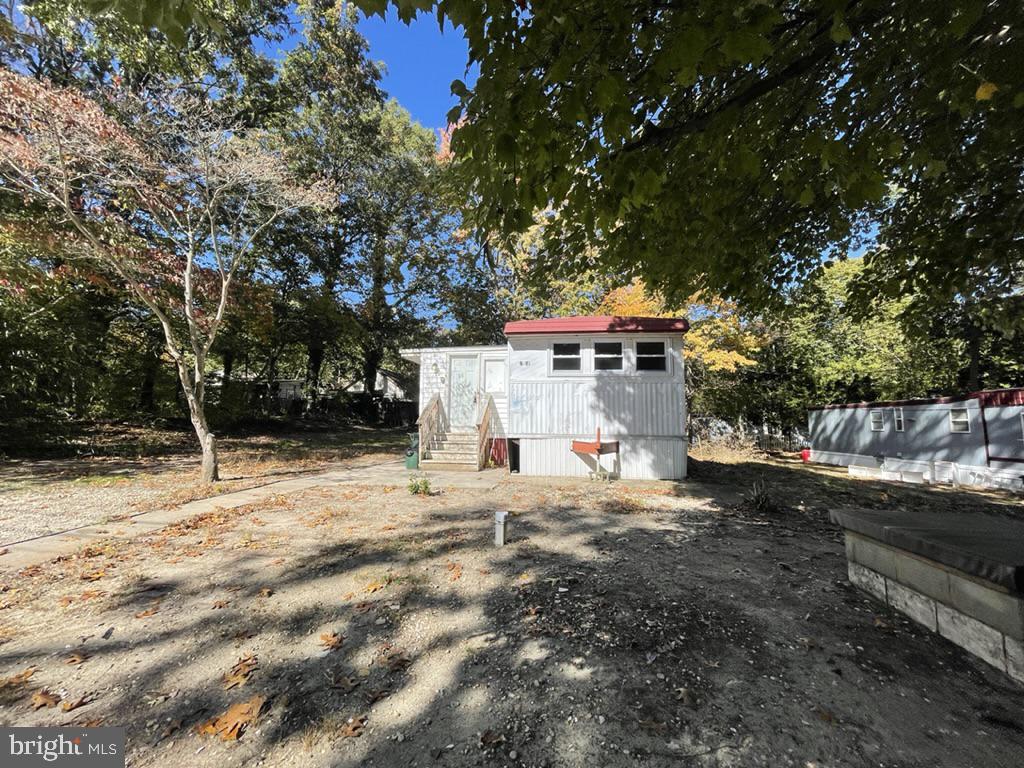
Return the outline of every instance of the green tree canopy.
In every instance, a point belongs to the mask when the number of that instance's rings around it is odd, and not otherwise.
[[[1022,132],[1016,129],[1023,115],[1024,7],[1014,0],[828,0],[725,3],[717,1],[589,0],[573,3],[516,3],[505,0],[395,0],[403,15],[432,6],[464,31],[479,76],[472,88],[457,80],[451,86],[462,102],[449,118],[462,120],[451,142],[456,158],[469,177],[478,225],[510,235],[532,226],[534,210],[557,209],[559,227],[549,228],[548,270],[572,272],[589,246],[597,248],[609,272],[638,276],[673,300],[705,288],[753,306],[769,305],[831,257],[843,257],[878,225],[883,248],[868,263],[879,269],[865,296],[896,296],[910,286],[939,300],[973,289],[976,271],[1006,273],[1021,266]],[[384,0],[357,0],[364,11],[384,13]]]

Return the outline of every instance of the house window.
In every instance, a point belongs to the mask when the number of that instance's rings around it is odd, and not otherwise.
[[[893,414],[895,431],[899,432],[903,432],[905,429],[904,415],[902,407],[893,408]]]
[[[622,370],[623,366],[623,346],[621,342],[595,342],[594,347],[594,369],[599,371],[618,370]]]
[[[950,410],[949,414],[950,424],[950,431],[954,433],[970,433],[970,427],[968,410],[964,408],[955,408]]]
[[[554,343],[552,353],[552,371],[581,371],[581,345],[578,343]]]
[[[882,431],[884,424],[884,416],[882,410],[872,410],[870,413],[870,429],[874,432]]]
[[[636,343],[636,367],[638,371],[665,371],[667,367],[667,359],[664,341],[645,341]]]

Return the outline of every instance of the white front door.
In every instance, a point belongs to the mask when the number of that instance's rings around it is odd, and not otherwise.
[[[452,356],[450,360],[449,399],[449,419],[453,428],[467,428],[475,426],[479,358],[477,356],[465,357]]]

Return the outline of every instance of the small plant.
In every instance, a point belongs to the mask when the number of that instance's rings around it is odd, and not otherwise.
[[[755,481],[749,493],[744,496],[745,501],[753,510],[763,513],[772,513],[778,511],[778,508],[768,491],[767,486],[763,478]]]
[[[430,480],[425,476],[421,475],[422,476],[411,476],[409,481],[408,488],[410,493],[416,495],[422,495],[427,496],[431,494]]]

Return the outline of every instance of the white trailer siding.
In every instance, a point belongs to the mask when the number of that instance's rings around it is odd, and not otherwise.
[[[686,473],[684,369],[680,336],[641,334],[579,335],[554,335],[511,336],[509,342],[509,382],[508,435],[519,442],[520,470],[521,474],[585,476],[593,469],[593,457],[574,454],[570,449],[572,439],[593,439],[600,428],[602,441],[619,441],[620,453],[602,456],[602,465],[625,479],[682,479]],[[636,371],[636,341],[664,341],[667,354],[667,371]],[[618,371],[594,371],[594,344],[605,340],[623,343],[623,369]],[[564,372],[554,371],[551,362],[553,343],[580,343],[581,361],[580,371]]]
[[[508,349],[503,346],[432,348],[417,350],[410,350],[406,353],[419,364],[419,410],[423,409],[435,394],[440,395],[446,412],[450,411],[450,394],[448,384],[450,377],[451,357],[476,357],[478,361],[477,376],[477,389],[481,398],[487,395],[493,397],[499,417],[497,436],[502,437],[507,433],[508,413]]]
[[[614,435],[607,440],[620,440],[620,454],[607,454],[601,457],[602,467],[620,477],[630,479],[680,479],[686,477],[686,443],[684,438],[638,438]],[[572,453],[569,449],[570,436],[519,438],[520,464],[520,473],[524,475],[585,477],[596,468],[595,457]],[[606,439],[602,430],[602,442]]]
[[[685,415],[685,400],[681,387],[672,381],[639,381],[617,376],[613,379],[571,381],[557,380],[549,382],[512,382],[509,406],[509,433],[521,437],[563,435],[571,435],[577,438],[596,435],[596,429],[601,429],[603,438],[613,439],[613,435],[637,437],[669,436],[682,438]]]
[[[499,418],[499,422],[495,430],[495,437],[506,438],[509,419],[509,398],[508,353],[507,348],[499,352],[493,352],[481,353],[480,388],[483,396],[489,396],[493,398]]]
[[[888,479],[916,479],[925,481],[1016,488],[1022,487],[1024,472],[1024,405],[991,404],[994,397],[987,392],[961,398],[949,398],[931,402],[883,403],[816,409],[809,412],[812,461],[843,466],[866,468],[858,471]],[[957,431],[950,425],[955,411],[957,416],[966,411],[966,431]]]
[[[421,351],[419,359],[419,399],[418,404],[421,411],[434,395],[440,395],[442,399],[446,398],[446,387],[447,353],[440,350],[433,350],[429,349]]]

